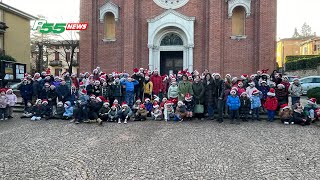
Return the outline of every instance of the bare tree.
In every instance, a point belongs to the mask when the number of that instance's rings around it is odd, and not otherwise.
[[[301,31],[301,36],[306,37],[310,37],[312,34],[312,30],[310,26],[305,22],[302,26]]]

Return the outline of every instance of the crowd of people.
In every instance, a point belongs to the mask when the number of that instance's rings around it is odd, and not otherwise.
[[[158,70],[151,71],[142,68],[133,70],[133,74],[113,72],[108,75],[98,67],[91,72],[81,73],[78,78],[76,74],[71,75],[67,72],[60,76],[53,76],[44,72],[32,75],[26,74],[18,88],[24,103],[24,112],[21,118],[29,118],[34,121],[44,119],[64,119],[76,123],[97,123],[101,125],[106,122],[128,123],[129,120],[136,121],[149,120],[182,121],[194,118],[201,120],[207,119],[212,120],[216,119],[220,124],[228,114],[231,124],[237,124],[241,121],[261,121],[260,114],[267,113],[268,121],[273,122],[277,114],[284,124],[293,124],[308,125],[320,117],[320,111],[315,98],[309,99],[307,104],[301,104],[300,100],[303,90],[298,79],[294,79],[291,85],[287,76],[283,76],[275,70],[270,76],[265,69],[251,75],[242,74],[240,78],[227,74],[223,77],[218,73],[211,74],[207,69],[200,73],[196,71],[190,72],[186,69],[175,74],[165,75],[160,75]],[[0,104],[0,119],[5,120],[12,117],[12,109],[18,99],[11,89],[1,89]],[[292,103],[288,105],[290,96]]]

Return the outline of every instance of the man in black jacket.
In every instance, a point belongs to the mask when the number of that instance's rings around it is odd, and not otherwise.
[[[214,76],[214,97],[217,107],[218,115],[218,119],[217,119],[219,123],[222,123],[223,121],[223,110],[224,104],[223,99],[225,95],[225,84],[221,77],[219,73],[216,73]]]

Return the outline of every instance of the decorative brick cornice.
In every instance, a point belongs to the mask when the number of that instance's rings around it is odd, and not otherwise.
[[[100,15],[99,19],[102,24],[104,21],[104,17],[107,12],[110,12],[114,14],[115,20],[116,21],[118,21],[119,17],[119,6],[118,6],[112,2],[110,1],[106,3],[101,7],[100,7],[99,11],[100,9]]]
[[[228,3],[228,17],[231,18],[233,13],[234,8],[235,8],[239,6],[241,6],[245,9],[246,13],[246,17],[248,18],[251,14],[251,0],[226,0],[224,1]]]

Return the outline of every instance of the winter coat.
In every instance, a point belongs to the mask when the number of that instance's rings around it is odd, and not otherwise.
[[[205,79],[203,84],[205,88],[205,94],[204,92],[205,101],[205,105],[213,105],[215,100],[214,99],[214,84],[212,78],[208,81]],[[209,81],[209,85],[208,83]]]
[[[108,115],[109,111],[110,111],[110,107],[108,107],[102,106],[99,111],[98,113],[100,116],[107,115]]]
[[[304,119],[306,119],[306,117],[304,113],[302,111],[301,113],[296,111],[294,111],[293,114],[293,119],[295,124],[304,124],[303,118]]]
[[[121,97],[122,95],[122,88],[121,84],[114,83],[114,85],[113,83],[111,90],[112,88],[112,93],[114,97]]]
[[[10,107],[14,106],[17,102],[17,96],[13,93],[11,94],[6,94],[6,95],[8,99],[8,106]]]
[[[168,99],[173,98],[177,98],[179,94],[178,93],[178,87],[176,84],[175,86],[171,85],[168,90]]]
[[[65,75],[64,80],[65,78],[66,86],[69,88],[67,89],[71,89],[72,81],[70,77],[66,77]]]
[[[68,100],[65,104],[69,105],[67,106],[69,107],[65,107],[65,113],[64,111],[63,116],[68,117],[72,117],[73,115],[73,108],[70,102]]]
[[[89,106],[88,104],[89,110],[90,113],[95,112],[93,113],[98,113],[102,106],[102,103],[101,102],[91,101],[90,100]]]
[[[184,105],[180,106],[181,107],[177,106],[176,108],[176,110],[175,114],[179,114],[180,116],[181,117],[186,116],[186,106]]]
[[[223,80],[222,79],[218,79],[213,81],[214,83],[214,97],[215,99],[222,98],[223,100],[225,93],[224,95],[225,91],[225,84]]]
[[[117,118],[118,118],[118,110],[117,109],[113,110],[111,109],[108,113],[108,115],[110,119]]]
[[[264,105],[264,107],[268,110],[275,111],[277,109],[278,105],[278,99],[275,97],[267,97],[266,101]]]
[[[184,97],[182,97],[182,93],[184,96],[188,93],[191,93],[189,94],[193,95],[192,83],[191,83],[188,81],[180,81],[178,87],[178,96],[179,94],[178,99],[181,101],[185,100],[184,99]]]
[[[146,82],[143,83],[144,87],[143,85],[144,89],[143,87],[144,90],[144,93],[147,94],[152,95],[153,87],[153,83],[150,81]]]
[[[300,84],[296,85],[294,83],[292,84],[291,84],[288,90],[291,95],[291,97],[299,97],[301,96],[303,92],[303,88]]]
[[[94,85],[94,93],[93,94],[97,97],[100,95],[101,91],[101,85]]]
[[[48,92],[48,101],[49,105],[56,105],[57,103],[57,95],[58,97],[56,90],[57,89],[51,90],[51,88]]]
[[[153,108],[153,106],[151,102],[147,103],[144,103],[145,107],[148,112],[151,112]]]
[[[152,75],[150,78],[150,80],[153,84],[153,94],[157,95],[161,92],[163,91],[163,86],[162,77],[158,75]]]
[[[239,109],[241,104],[240,105],[240,100],[238,96],[235,96],[229,95],[227,99],[227,102],[226,102],[230,110],[237,110]]]
[[[28,84],[28,83],[26,84],[21,84],[18,89],[19,90],[20,90],[21,97],[24,99],[31,100],[32,98],[33,93],[33,89],[32,84]]]
[[[157,108],[153,110],[152,113],[151,113],[153,117],[157,118],[161,116],[162,114],[162,110],[159,108]]]
[[[260,96],[252,96],[250,97],[251,101],[251,109],[253,109],[261,107],[261,101]]]
[[[248,96],[249,97],[254,96],[252,94],[254,90],[259,90],[255,87],[251,88],[250,86],[246,88],[246,92]]]
[[[42,105],[34,105],[32,111],[34,116],[39,117],[41,117],[42,113],[42,108],[43,110]]]
[[[40,80],[39,78],[39,80],[35,80],[33,81],[32,86],[33,91],[33,95],[38,96],[39,96],[40,92],[42,89],[40,87],[40,81],[39,83]]]
[[[148,111],[145,109],[141,109],[137,110],[136,115],[137,113],[137,116],[147,117]]]
[[[205,89],[203,85],[204,84],[200,82],[198,83],[194,83],[192,84],[193,94],[194,92],[193,97],[194,99],[196,104],[204,104],[204,97]]]
[[[288,91],[287,93],[286,89],[280,89],[276,88],[275,91],[276,96],[278,99],[279,105],[287,103],[288,99]]]
[[[284,85],[287,92],[288,92],[290,85],[291,85],[290,82],[285,82],[283,81],[280,83]]]
[[[58,118],[63,118],[63,115],[65,111],[65,108],[62,106],[56,108],[55,117]]]
[[[86,95],[82,94],[79,96],[79,100],[82,102],[79,104],[83,105],[87,105],[89,100],[89,96],[85,94]]]
[[[121,81],[121,85],[124,85],[126,88],[126,92],[134,92],[134,86],[140,83],[136,80],[134,80],[131,82],[128,81],[124,79],[122,80]]]
[[[240,97],[242,93],[246,92],[246,89],[244,88],[239,88],[238,86],[238,96]],[[229,91],[229,93],[228,96],[230,93]]]
[[[9,101],[7,96],[5,94],[4,96],[0,96],[0,108],[4,109],[5,108],[8,106]]]
[[[48,99],[48,95],[50,90],[50,88],[46,89],[47,88],[43,88],[40,92],[38,98],[43,100],[44,99]]]
[[[41,110],[41,112],[42,110],[41,115],[50,116],[52,115],[52,110],[51,106],[47,105],[42,105]]]
[[[167,120],[174,115],[174,109],[172,105],[166,105],[164,109],[164,116],[165,120]]]
[[[64,98],[62,99],[66,99],[66,100],[68,99],[70,94],[70,90],[67,85],[60,85],[57,89],[57,91],[56,89],[59,98],[62,98],[62,95]]]
[[[61,82],[59,81],[55,81],[51,83],[57,88],[60,86]]]
[[[314,104],[307,104],[306,106],[305,104],[304,110],[303,110],[306,117],[308,117],[310,113],[308,112],[311,110],[317,111],[316,110],[318,109],[318,105]]]
[[[185,105],[186,109],[186,111],[191,112],[195,111],[194,110],[195,104],[194,100],[190,100],[192,101],[183,101]]]
[[[294,116],[292,116],[292,111],[291,110],[285,111],[282,110],[279,115],[280,117],[280,119],[290,119]]]
[[[120,114],[121,114],[126,117],[126,116],[131,117],[133,114],[132,109],[131,111],[130,107],[127,107],[123,112],[123,108],[122,108],[117,112]]]
[[[87,95],[92,96],[90,95],[94,94],[94,85],[89,84],[89,85],[86,86],[87,94]]]
[[[250,98],[246,97],[247,98],[241,97],[240,98],[240,105],[241,103],[240,108],[240,114],[249,114],[249,112],[251,108],[251,102]]]
[[[141,92],[142,87],[143,89],[145,78],[141,75],[137,74],[133,74],[135,75],[131,75],[133,76],[131,77],[139,82],[136,86],[135,84],[135,90],[140,90]]]
[[[262,100],[266,100],[268,96],[267,95],[268,91],[269,93],[270,87],[268,86],[258,86],[258,90],[262,93]]]
[[[75,89],[79,89],[79,83],[78,78],[72,78],[71,76],[72,85],[73,85],[77,88]]]
[[[102,86],[101,90],[101,94],[104,98],[109,99],[113,96],[112,84],[106,84],[108,85]]]
[[[71,91],[68,101],[70,101],[72,105],[74,105],[76,100],[78,100],[79,96],[79,92],[77,90],[73,92]]]

